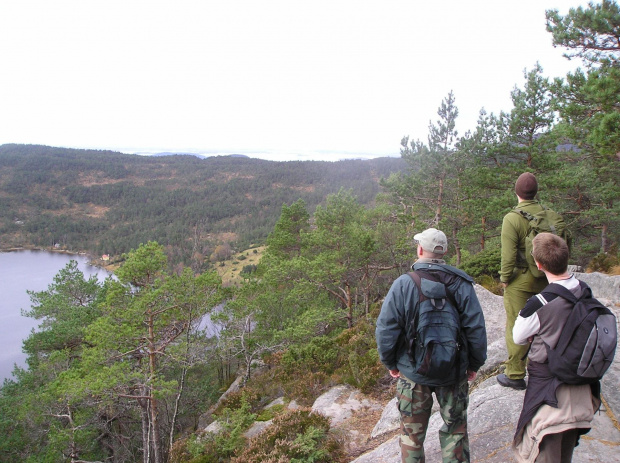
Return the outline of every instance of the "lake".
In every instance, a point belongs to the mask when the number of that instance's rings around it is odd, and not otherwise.
[[[24,367],[26,356],[22,351],[22,342],[30,333],[32,329],[38,327],[39,321],[31,318],[22,316],[21,309],[30,310],[31,305],[30,299],[26,291],[45,291],[52,282],[54,277],[71,260],[75,260],[86,278],[96,274],[101,283],[109,274],[106,270],[90,265],[89,260],[86,256],[40,251],[16,251],[14,252],[0,252],[0,384],[6,378],[10,378],[15,364]]]

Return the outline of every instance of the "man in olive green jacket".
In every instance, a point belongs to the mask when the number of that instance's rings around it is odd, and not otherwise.
[[[501,237],[501,259],[500,280],[504,288],[504,305],[506,313],[506,330],[505,334],[508,357],[505,373],[497,376],[498,382],[503,386],[518,389],[525,389],[525,358],[528,347],[519,345],[514,343],[512,333],[516,318],[528,299],[543,290],[547,284],[545,276],[537,278],[528,270],[528,266],[525,256],[525,239],[529,231],[529,224],[527,219],[514,210],[505,215],[502,226]],[[520,209],[532,215],[544,209],[539,202],[534,199],[538,190],[537,178],[532,174],[527,172],[520,175],[515,185],[515,190],[518,200],[518,204],[515,209]]]

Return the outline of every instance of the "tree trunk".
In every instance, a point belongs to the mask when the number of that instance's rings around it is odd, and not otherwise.
[[[485,237],[486,227],[486,218],[484,215],[482,218],[481,229],[482,227],[480,244],[481,248],[481,251],[484,251],[485,247],[486,235]]]
[[[161,441],[158,418],[158,403],[154,396],[151,399],[151,422],[153,457],[153,463],[162,463],[161,450]]]
[[[140,407],[141,420],[142,426],[142,436],[143,458],[143,463],[149,463],[149,450],[150,446],[149,437],[149,420],[148,416],[147,405],[148,401],[144,399],[138,399],[138,403]],[[142,392],[142,396],[146,395],[144,389]]]
[[[150,397],[150,420],[152,440],[153,458],[153,463],[162,463],[161,454],[161,442],[158,418],[158,403],[155,397],[155,392],[153,388],[156,376],[156,354],[154,327],[154,317],[152,313],[148,316],[148,345],[149,367]]]
[[[348,328],[352,328],[353,326],[353,304],[351,298],[350,284],[349,286],[348,282],[345,286],[346,290],[347,310],[347,324]]]
[[[439,178],[439,188],[437,200],[436,213],[434,221],[434,226],[438,225],[441,220],[442,216],[442,209],[444,189],[444,183],[443,178]]]
[[[456,258],[456,267],[460,266],[461,262],[461,253],[460,244],[457,236],[458,228],[457,226],[453,227],[453,240],[455,248]]]

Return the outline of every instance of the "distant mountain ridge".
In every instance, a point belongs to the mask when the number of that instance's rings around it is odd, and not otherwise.
[[[74,251],[85,251],[93,255],[109,254],[114,256],[136,248],[141,243],[154,240],[166,246],[173,262],[191,263],[206,260],[216,246],[225,242],[239,249],[263,243],[279,217],[282,206],[303,198],[311,212],[329,195],[342,188],[351,190],[361,204],[371,204],[379,191],[379,180],[407,168],[401,158],[379,158],[366,160],[318,161],[269,161],[240,155],[201,157],[185,155],[140,156],[111,151],[69,149],[35,145],[0,145],[0,248],[30,245],[45,247],[55,246]]]
[[[250,158],[250,156],[243,154],[233,154],[235,153],[225,155],[221,154],[213,155],[205,155],[197,153],[189,152],[157,152],[150,154],[144,154],[147,156],[157,157],[168,156],[192,156],[196,157],[200,159],[204,159],[215,156],[222,156],[237,157]]]
[[[179,156],[183,155],[188,156],[193,156],[197,157],[201,159],[205,159],[207,156],[202,155],[194,153],[184,152],[157,152],[149,155],[154,157],[167,156]]]

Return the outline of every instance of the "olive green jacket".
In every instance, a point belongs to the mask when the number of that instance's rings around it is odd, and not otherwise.
[[[529,224],[527,220],[518,213],[512,211],[504,216],[501,233],[501,258],[500,281],[504,283],[509,283],[515,279],[519,274],[526,274],[523,278],[519,278],[520,284],[529,285],[527,284],[536,282],[541,279],[534,277],[528,269],[528,265],[525,259],[525,239],[529,231]],[[543,210],[542,204],[535,200],[526,200],[519,203],[514,209],[521,209],[533,215],[534,214]]]

